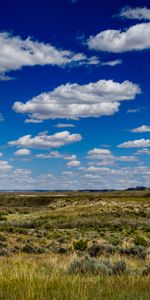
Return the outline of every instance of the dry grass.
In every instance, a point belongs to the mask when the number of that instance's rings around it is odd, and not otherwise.
[[[5,300],[49,300],[64,300],[89,300],[93,299],[97,300],[101,299],[122,300],[128,299],[129,300],[149,300],[150,288],[149,282],[150,278],[149,277],[131,276],[122,275],[118,276],[89,276],[91,275],[83,276],[79,275],[75,276],[67,275],[66,272],[67,266],[70,260],[70,257],[53,256],[44,255],[41,260],[41,256],[30,256],[18,255],[10,258],[2,258],[0,262],[0,299]]]

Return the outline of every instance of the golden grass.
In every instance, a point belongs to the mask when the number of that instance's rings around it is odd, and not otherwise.
[[[119,276],[83,276],[79,275],[75,276],[66,274],[66,270],[67,266],[70,261],[71,257],[65,256],[63,257],[58,255],[52,256],[46,255],[42,256],[34,256],[19,255],[8,258],[2,258],[0,261],[0,299],[3,300],[149,300],[150,290],[150,277],[130,276],[123,275]]]

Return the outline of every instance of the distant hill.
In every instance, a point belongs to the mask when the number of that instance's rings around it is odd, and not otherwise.
[[[127,191],[139,191],[150,190],[149,188],[142,186],[138,186],[134,188],[129,188],[125,190]]]

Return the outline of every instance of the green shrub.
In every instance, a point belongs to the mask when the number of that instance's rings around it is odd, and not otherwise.
[[[0,242],[4,242],[8,240],[6,238],[4,235],[0,234]]]
[[[81,240],[83,239],[80,240],[73,243],[74,249],[77,250],[83,251],[87,249],[87,241],[85,240]]]
[[[143,237],[139,235],[138,234],[134,240],[134,244],[137,246],[142,246],[146,247],[147,246],[147,242],[144,237]]]

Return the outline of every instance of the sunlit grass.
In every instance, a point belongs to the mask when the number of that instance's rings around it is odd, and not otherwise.
[[[47,299],[54,300],[94,300],[104,299],[119,300],[149,300],[150,290],[150,277],[132,276],[121,275],[119,276],[83,276],[79,275],[75,276],[67,274],[66,269],[71,257],[67,257],[53,256],[52,257],[45,255],[42,259],[38,256],[32,256],[28,257],[23,255],[20,255],[9,258],[3,258],[0,262],[0,299],[5,300],[47,300]]]

